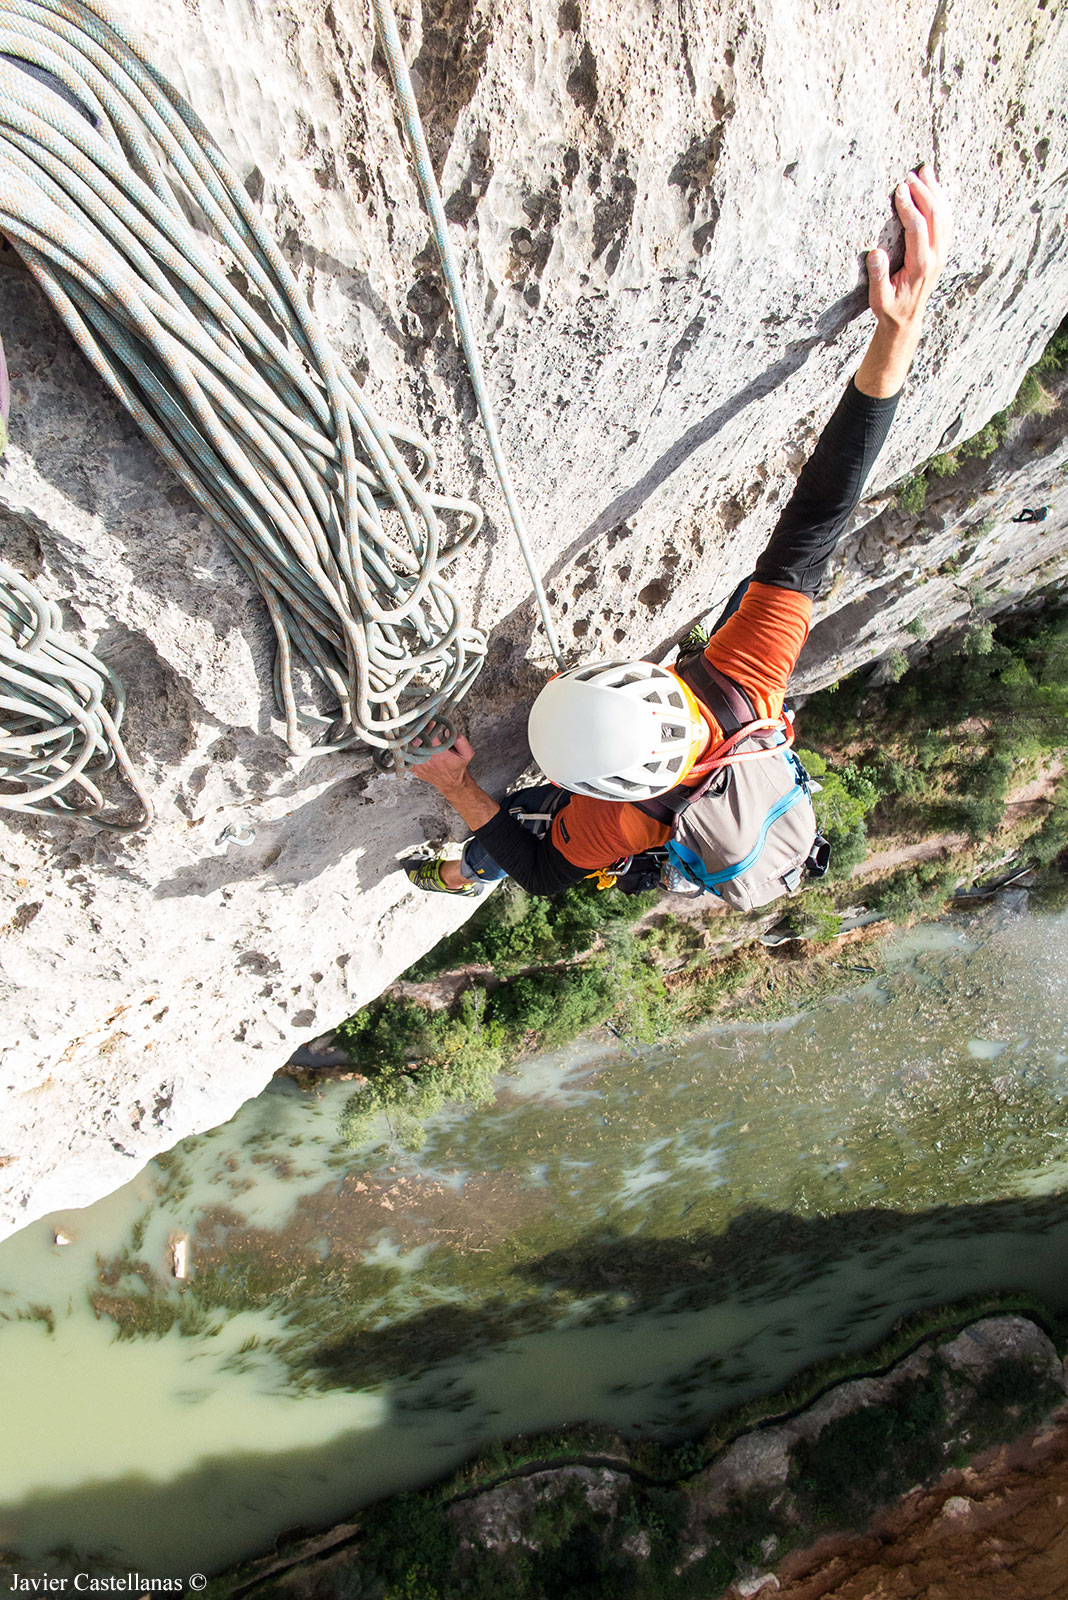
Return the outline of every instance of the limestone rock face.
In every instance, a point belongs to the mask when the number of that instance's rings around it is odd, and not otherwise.
[[[721,6],[532,0],[530,7],[436,0],[399,17],[512,468],[569,654],[662,653],[696,617],[713,613],[752,564],[867,339],[862,253],[877,241],[896,246],[888,195],[911,162],[933,157],[957,206],[957,239],[892,436],[869,489],[873,496],[935,450],[970,435],[1009,400],[1068,305],[1066,25],[1062,8],[965,0],[855,13],[779,0],[728,0]],[[404,852],[460,829],[430,789],[376,774],[365,756],[290,759],[272,706],[270,629],[260,601],[214,531],[92,373],[29,279],[2,255],[0,319],[14,386],[11,441],[0,491],[4,555],[62,607],[71,630],[124,676],[130,749],[155,795],[159,820],[145,836],[118,838],[84,824],[4,817],[0,893],[4,1229],[109,1191],[178,1137],[224,1120],[307,1037],[340,1021],[461,920],[468,907],[415,894],[398,868]],[[445,492],[473,493],[488,509],[488,529],[457,574],[475,622],[491,634],[488,664],[465,709],[482,781],[501,786],[525,764],[524,711],[551,662],[493,480],[367,6],[351,1],[115,0],[115,12],[206,120],[261,207],[324,327],[361,373],[378,408],[433,438]],[[886,527],[875,499],[861,510],[799,682],[808,688],[889,650],[923,602],[917,576],[967,538],[977,579],[994,567],[1005,595],[1064,572],[1064,447],[1021,464],[1020,493],[1052,506],[1041,532],[1001,522],[972,538],[987,509],[930,508],[927,521]],[[950,585],[934,617],[951,622],[963,603]]]

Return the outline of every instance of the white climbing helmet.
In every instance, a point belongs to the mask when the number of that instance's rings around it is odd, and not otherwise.
[[[528,741],[537,764],[550,780],[575,793],[618,802],[648,800],[671,789],[689,773],[710,738],[698,701],[685,683],[670,670],[645,660],[577,666],[554,677],[538,695],[528,717]]]

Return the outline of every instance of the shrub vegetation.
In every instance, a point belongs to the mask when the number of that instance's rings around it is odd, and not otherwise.
[[[342,1023],[335,1037],[368,1081],[350,1100],[342,1118],[342,1136],[350,1145],[366,1140],[379,1113],[386,1113],[394,1130],[410,1144],[418,1144],[423,1120],[450,1100],[484,1101],[492,1095],[492,1078],[533,1045],[551,1049],[597,1024],[618,1017],[629,1036],[647,1040],[663,1029],[670,1008],[657,957],[663,943],[652,939],[646,947],[630,933],[630,925],[659,899],[659,894],[627,896],[616,890],[600,891],[581,885],[555,900],[539,900],[505,884],[476,915],[482,920],[471,942],[459,945],[467,964],[492,964],[500,982],[470,984],[447,1009],[387,994]],[[409,971],[411,978],[438,970],[450,958],[440,948]],[[518,972],[522,956],[553,963]],[[598,942],[598,952],[578,961],[570,959]]]
[[[809,775],[822,786],[814,798],[814,807],[819,827],[831,845],[830,879],[849,877],[853,867],[863,860],[867,852],[866,818],[881,798],[875,768],[858,764],[851,760],[835,768],[820,753],[805,749],[797,752]]]
[[[567,959],[592,947],[598,935],[611,928],[626,927],[659,901],[659,892],[629,896],[616,889],[596,891],[583,884],[553,898],[531,896],[508,881],[483,902],[465,926],[448,937],[409,969],[407,976],[416,981],[467,965],[491,967],[498,977],[507,977],[530,966]]]
[[[832,697],[825,691],[812,697],[804,707],[804,733],[819,746],[851,749],[853,767],[875,791],[875,802],[868,805],[871,790],[864,790],[862,827],[869,818],[881,833],[958,830],[977,843],[990,839],[1000,828],[1009,787],[1035,765],[1068,749],[1068,611],[1061,607],[1036,624],[1010,619],[995,629],[989,622],[946,645],[932,663],[909,670],[896,685],[873,691],[858,679],[846,681]],[[1062,800],[1056,800],[1035,843],[1036,858],[1049,862],[1058,854],[1064,830]]]
[[[919,470],[908,477],[897,492],[897,502],[901,509],[912,515],[922,515],[932,479],[947,480],[968,460],[986,460],[1002,446],[1008,437],[1014,420],[1034,414],[1048,412],[1055,404],[1041,379],[1068,371],[1068,317],[1061,324],[1039,359],[1025,374],[1013,400],[973,435],[951,450],[932,456]]]

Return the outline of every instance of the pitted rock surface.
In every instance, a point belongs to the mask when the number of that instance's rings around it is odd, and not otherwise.
[[[1010,399],[1068,304],[1066,26],[1062,8],[963,0],[852,14],[799,1],[730,0],[723,6],[434,0],[400,18],[510,461],[569,656],[662,653],[698,617],[714,613],[752,563],[867,339],[862,256],[877,241],[896,248],[888,195],[911,162],[933,157],[957,208],[957,239],[893,433],[843,554],[797,683],[811,688],[900,645],[904,625],[922,611],[933,633],[975,605],[936,568],[968,543],[968,576],[991,584],[993,609],[1065,574],[1065,444],[1021,455],[972,505],[934,503],[910,521],[877,498],[912,466],[974,431]],[[3,253],[0,324],[12,371],[14,412],[0,501],[4,554],[63,607],[70,629],[123,674],[131,752],[154,791],[160,819],[145,837],[117,839],[80,824],[4,817],[1,946],[4,1229],[110,1191],[157,1150],[226,1118],[295,1048],[371,998],[470,909],[411,891],[398,865],[407,851],[460,830],[431,790],[374,774],[366,757],[289,759],[272,709],[270,629],[259,601],[211,528],[95,377],[32,285]],[[274,231],[319,317],[385,414],[422,428],[440,451],[440,484],[483,499],[490,525],[457,574],[475,621],[492,636],[486,670],[464,708],[483,783],[501,786],[525,765],[524,713],[550,662],[494,486],[428,232],[365,7],[346,0],[267,5],[257,0],[115,0],[115,12],[211,127]],[[1051,507],[1047,523],[1021,529],[1006,514],[1037,499]],[[255,832],[244,847],[225,834],[230,824]]]

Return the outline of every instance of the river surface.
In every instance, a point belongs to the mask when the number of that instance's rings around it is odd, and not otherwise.
[[[587,1041],[502,1077],[494,1104],[439,1114],[417,1154],[381,1143],[356,1153],[337,1144],[337,1122],[351,1086],[334,1084],[312,1097],[281,1079],[222,1128],[184,1142],[107,1200],[36,1222],[0,1246],[0,1549],[48,1567],[184,1578],[266,1550],[281,1531],[325,1526],[379,1495],[434,1479],[492,1440],[584,1421],[675,1441],[717,1413],[780,1387],[806,1365],[874,1344],[907,1312],[997,1290],[1021,1291],[1068,1312],[1068,914],[1025,915],[1019,902],[913,930],[875,953],[841,952],[848,991],[775,1023],[719,1026],[681,1044],[626,1050]],[[187,1238],[191,1276],[179,1284],[170,1273],[174,1242]]]

